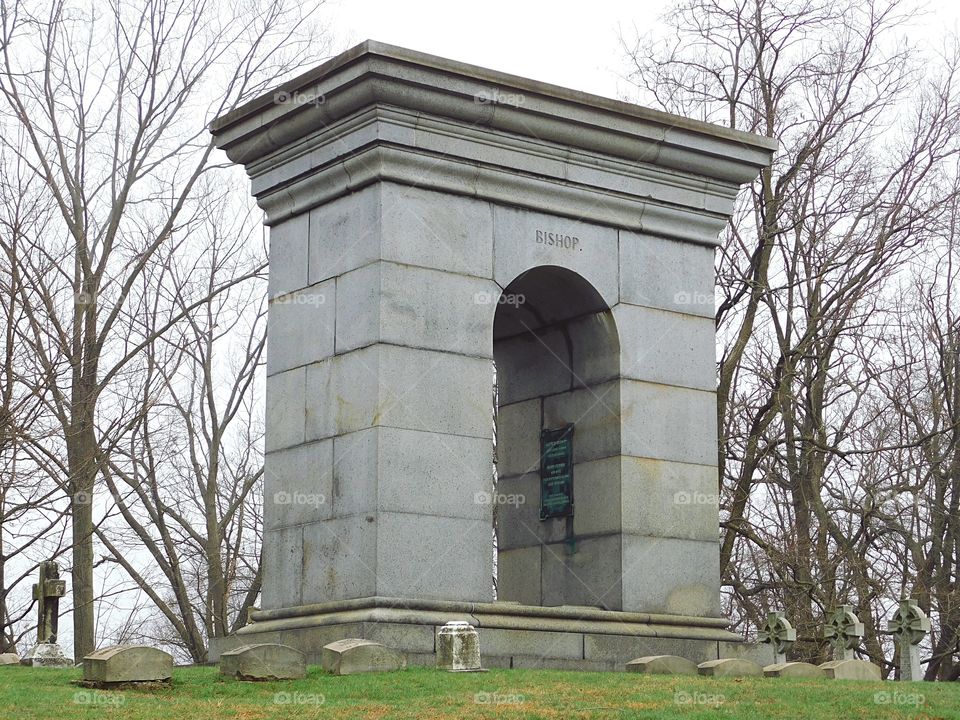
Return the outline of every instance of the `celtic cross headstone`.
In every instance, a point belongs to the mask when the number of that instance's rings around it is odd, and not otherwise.
[[[859,645],[864,633],[864,627],[853,611],[852,605],[840,605],[828,618],[824,631],[824,635],[833,648],[833,654],[834,660],[850,660],[855,659],[854,649]]]
[[[796,640],[796,631],[785,617],[783,612],[779,611],[768,612],[766,620],[760,628],[758,640],[763,643],[768,643],[772,645],[775,656],[774,663],[786,663],[786,653]]]
[[[898,610],[892,618],[888,621],[887,628],[895,637],[899,651],[900,665],[899,680],[904,681],[918,681],[923,679],[920,663],[919,652],[919,644],[930,630],[930,621],[920,607],[912,599],[905,599],[900,602]]]

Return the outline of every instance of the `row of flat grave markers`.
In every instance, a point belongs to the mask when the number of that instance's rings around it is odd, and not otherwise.
[[[923,675],[920,665],[919,645],[930,629],[930,621],[914,600],[906,599],[901,601],[897,611],[888,622],[887,629],[894,636],[899,653],[899,680],[904,681],[922,681]],[[824,630],[824,636],[833,648],[834,663],[855,660],[855,648],[860,644],[864,634],[864,627],[849,605],[842,605],[834,610],[827,620]],[[796,640],[796,632],[785,618],[783,612],[769,612],[765,623],[760,629],[759,640],[771,644],[774,650],[776,664],[785,664],[787,651]]]

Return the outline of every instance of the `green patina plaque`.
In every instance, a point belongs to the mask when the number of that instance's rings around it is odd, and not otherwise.
[[[540,498],[540,520],[573,515],[574,502],[573,495],[573,443],[574,425],[570,424],[558,429],[545,429],[541,431]]]

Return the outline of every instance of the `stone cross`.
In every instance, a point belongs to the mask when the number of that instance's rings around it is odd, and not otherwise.
[[[850,660],[855,659],[854,649],[858,646],[864,634],[864,627],[853,611],[852,605],[842,605],[835,609],[828,619],[824,631],[824,636],[833,647],[833,654],[834,660]]]
[[[39,572],[39,583],[33,586],[33,598],[38,601],[38,644],[56,644],[58,631],[59,607],[59,599],[65,595],[66,588],[64,580],[60,579],[59,568],[55,561],[45,561],[40,563]]]
[[[786,663],[786,653],[797,639],[796,631],[785,617],[783,612],[779,611],[768,612],[765,623],[759,629],[759,642],[772,644],[774,652],[774,663]]]
[[[920,663],[919,652],[919,644],[930,629],[930,621],[913,599],[902,599],[895,615],[888,621],[887,628],[895,637],[899,652],[900,664],[899,681],[918,681],[923,679]]]

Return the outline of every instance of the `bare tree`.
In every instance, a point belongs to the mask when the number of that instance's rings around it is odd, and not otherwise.
[[[16,339],[30,349],[39,373],[50,381],[46,409],[60,427],[56,441],[47,447],[46,458],[54,469],[61,444],[65,451],[70,505],[75,658],[95,649],[94,575],[95,491],[117,448],[136,425],[128,415],[143,384],[144,352],[175,326],[224,289],[210,286],[157,309],[166,314],[141,324],[144,289],[158,279],[170,259],[190,248],[189,233],[205,210],[201,179],[215,169],[207,121],[261,91],[300,64],[313,62],[326,48],[308,33],[307,15],[299,4],[270,0],[171,3],[156,0],[133,5],[114,0],[101,4],[56,0],[40,3],[0,0],[0,91],[6,108],[0,119],[0,137],[8,160],[29,171],[52,201],[56,212],[43,234],[23,239],[29,246],[16,256],[17,272],[29,282],[19,293],[27,323]],[[8,139],[22,135],[27,141],[21,145]]]
[[[905,3],[736,0],[690,0],[666,18],[676,36],[651,45],[641,43],[629,48],[639,88],[665,109],[776,138],[781,145],[772,167],[761,174],[726,232],[718,260],[717,327],[722,349],[718,372],[721,503],[721,571],[732,598],[731,612],[742,624],[755,626],[771,606],[786,607],[808,641],[797,646],[801,657],[823,657],[823,643],[817,638],[824,610],[844,600],[856,605],[867,625],[866,652],[882,663],[880,598],[887,588],[875,550],[878,537],[861,526],[861,480],[884,441],[876,422],[885,418],[874,396],[878,373],[889,371],[889,343],[881,324],[896,302],[888,289],[928,246],[957,196],[950,178],[960,149],[960,113],[954,85],[957,58],[949,56],[934,63],[897,37],[897,29],[913,10]]]

